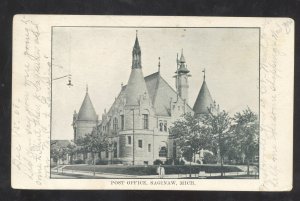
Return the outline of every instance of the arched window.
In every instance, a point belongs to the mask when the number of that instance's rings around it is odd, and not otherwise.
[[[115,132],[118,128],[118,119],[115,117],[113,120],[113,129]]]
[[[143,114],[143,127],[144,129],[148,129],[149,127],[149,123],[148,120],[149,122],[148,118],[148,114]]]
[[[166,146],[162,146],[159,151],[159,157],[167,157],[167,147]]]

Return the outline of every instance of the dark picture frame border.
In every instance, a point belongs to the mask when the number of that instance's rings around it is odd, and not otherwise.
[[[295,46],[294,99],[295,103],[294,108],[294,122],[300,122],[300,116],[299,104],[300,100],[300,79],[298,79],[300,74],[300,56],[299,52],[300,44],[300,4],[298,0],[288,0],[284,1],[276,0],[217,0],[213,1],[209,0],[173,0],[167,1],[155,0],[151,1],[145,0],[125,0],[107,1],[91,0],[87,4],[85,0],[78,0],[74,1],[62,0],[43,1],[37,0],[26,1],[14,0],[2,0],[0,3],[0,28],[1,32],[0,43],[0,53],[1,57],[0,62],[0,91],[1,97],[0,106],[1,110],[0,117],[1,134],[0,135],[0,198],[6,201],[16,200],[29,201],[51,200],[64,201],[70,200],[74,201],[101,200],[168,200],[199,200],[204,201],[209,200],[232,201],[238,200],[249,201],[257,200],[274,201],[299,201],[300,193],[300,135],[294,135],[293,144],[294,161],[293,168],[293,189],[289,192],[231,192],[209,191],[204,192],[194,191],[115,191],[52,190],[24,190],[11,188],[11,124],[12,56],[12,28],[13,16],[16,14],[56,14],[91,15],[131,15],[186,16],[211,16],[244,17],[292,17],[295,21]],[[294,123],[294,133],[300,133],[300,124]]]

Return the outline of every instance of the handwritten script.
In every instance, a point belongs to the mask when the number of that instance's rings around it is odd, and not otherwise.
[[[279,181],[278,178],[278,135],[276,128],[278,124],[276,115],[278,111],[278,91],[277,93],[278,78],[280,78],[280,72],[278,68],[278,60],[282,57],[286,56],[286,54],[281,47],[282,38],[291,33],[292,20],[288,19],[280,23],[275,24],[270,20],[266,18],[261,30],[261,42],[260,81],[260,129],[262,134],[260,140],[260,150],[262,153],[260,172],[261,172],[263,181],[261,187],[260,185],[261,190],[267,190],[277,186]]]
[[[24,64],[24,73],[23,84],[26,90],[22,93],[18,93],[16,101],[13,104],[13,137],[16,144],[13,148],[13,153],[12,164],[21,172],[25,175],[33,182],[38,185],[42,185],[43,178],[49,178],[50,161],[47,162],[45,156],[49,153],[50,135],[49,137],[50,129],[49,122],[50,118],[51,94],[51,82],[50,77],[51,69],[49,65],[49,58],[41,53],[41,32],[38,24],[31,20],[24,18],[20,21],[24,26],[24,33],[23,38],[24,44],[22,53],[25,57]]]

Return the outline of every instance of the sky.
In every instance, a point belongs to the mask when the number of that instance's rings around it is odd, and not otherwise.
[[[175,90],[175,82],[174,77],[176,69],[176,54],[180,56],[182,49],[186,60],[187,67],[192,75],[189,79],[189,105],[193,107],[203,81],[203,75],[202,71],[205,67],[206,75],[206,82],[213,98],[221,108],[227,111],[232,115],[243,110],[248,107],[258,114],[259,106],[259,30],[252,28],[135,28],[89,27],[54,27],[52,39],[52,79],[58,78],[68,74],[72,75],[72,87],[67,87],[68,78],[53,80],[52,87],[52,139],[73,139],[72,121],[74,110],[78,112],[84,98],[87,84],[88,85],[89,95],[100,120],[105,108],[109,109],[121,90],[121,83],[127,84],[131,70],[132,52],[137,30],[142,54],[142,65],[144,77],[158,71],[158,56],[161,60],[160,74]]]

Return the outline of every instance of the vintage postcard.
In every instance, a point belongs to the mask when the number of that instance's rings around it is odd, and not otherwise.
[[[135,190],[220,190],[243,191],[288,191],[292,189],[293,146],[293,88],[294,66],[294,21],[289,18],[247,18],[201,17],[91,16],[46,15],[15,15],[13,22],[13,80],[12,103],[12,150],[11,167],[12,187],[20,189],[84,189],[99,190],[112,189]]]

